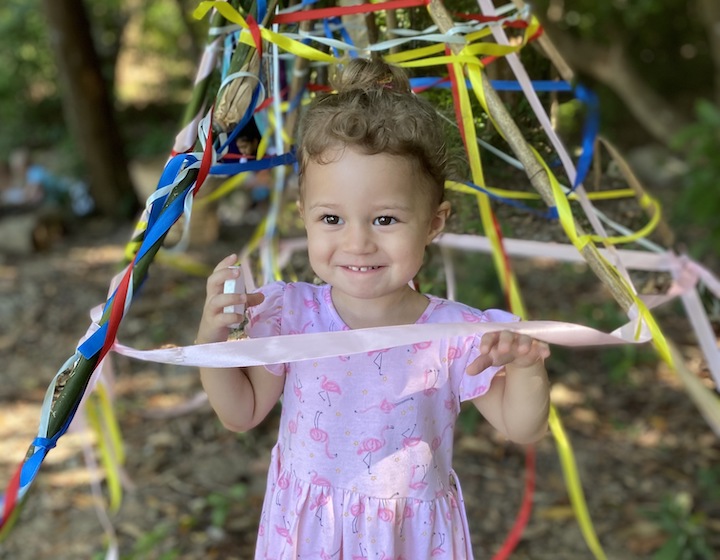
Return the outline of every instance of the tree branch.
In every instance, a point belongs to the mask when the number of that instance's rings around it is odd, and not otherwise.
[[[676,132],[690,124],[690,120],[648,85],[632,66],[622,45],[616,41],[610,48],[585,40],[581,41],[577,40],[550,21],[542,21],[545,31],[571,68],[577,72],[591,76],[608,87],[617,94],[631,113],[653,138],[664,145],[669,146],[669,142]]]
[[[551,207],[556,206],[549,178],[544,169],[538,161],[517,125],[487,78],[483,77],[483,91],[490,115],[503,135],[518,159],[522,164],[531,184],[538,192],[546,204]],[[591,243],[585,245],[580,251],[588,265],[607,288],[623,310],[627,312],[634,304],[632,297],[614,269],[601,255],[597,247]],[[430,0],[428,11],[441,32],[447,32],[454,24],[448,12],[439,0]],[[578,236],[586,235],[583,229],[574,219],[573,226]],[[458,45],[451,45],[451,50],[456,53],[461,49]]]

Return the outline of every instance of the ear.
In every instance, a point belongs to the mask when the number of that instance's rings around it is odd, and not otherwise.
[[[426,245],[429,245],[443,230],[446,222],[451,212],[451,204],[447,201],[443,201],[435,210],[431,218],[430,225],[426,241]]]

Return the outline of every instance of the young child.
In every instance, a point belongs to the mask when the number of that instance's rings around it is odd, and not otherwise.
[[[543,362],[550,355],[546,344],[508,331],[483,334],[483,323],[517,321],[517,317],[499,310],[482,311],[413,290],[409,285],[421,267],[426,246],[442,231],[451,207],[443,198],[447,158],[441,123],[430,105],[412,93],[405,73],[380,61],[351,60],[334,85],[337,92],[314,101],[305,116],[299,152],[300,190],[298,208],[306,226],[310,264],[324,285],[275,282],[250,295],[223,294],[224,281],[237,277],[234,254],[221,261],[208,279],[206,300],[198,334],[199,344],[227,340],[228,326],[241,320],[240,315],[222,312],[225,306],[247,303],[247,335],[257,337],[427,323],[476,322],[477,336],[456,337],[362,354],[243,369],[201,369],[201,381],[220,420],[230,430],[246,431],[260,424],[282,395],[279,441],[273,449],[267,489],[257,539],[256,559],[472,559],[472,551],[459,484],[452,467],[453,431],[462,401],[470,400],[493,426],[516,443],[534,442],[546,432],[550,388]]]

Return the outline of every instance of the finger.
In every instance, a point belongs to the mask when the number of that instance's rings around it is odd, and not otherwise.
[[[519,367],[526,367],[545,360],[549,355],[549,347],[544,343],[533,339],[530,349],[527,353],[521,355],[518,351],[515,361]]]
[[[481,338],[480,342],[479,351],[482,354],[489,354],[492,349],[497,343],[499,333],[495,332],[491,332],[489,333],[484,333]]]
[[[519,335],[516,340],[516,347],[518,355],[525,355],[529,353],[533,350],[535,344],[535,340],[531,337],[527,335]]]
[[[237,254],[234,253],[227,256],[222,260],[218,264],[213,271],[216,272],[220,270],[225,269],[236,264],[237,262]]]
[[[221,314],[220,323],[223,327],[235,327],[240,324],[244,321],[244,314],[234,313],[225,312]]]
[[[514,350],[516,343],[517,335],[510,331],[501,331],[498,338],[497,349],[500,354],[508,354]]]
[[[246,294],[225,293],[221,293],[214,297],[212,303],[213,307],[219,310],[223,310],[228,307],[245,304],[247,300]]]
[[[220,265],[229,261],[230,257],[223,260],[214,271],[207,279],[207,287],[206,289],[209,296],[224,292],[224,285],[226,281],[240,278],[241,273],[240,269],[231,265],[221,266]]]
[[[466,369],[466,373],[469,375],[476,375],[486,369],[492,365],[492,360],[490,356],[486,355],[481,355],[472,362]]]
[[[535,341],[536,345],[537,343],[538,351],[540,356],[543,360],[548,358],[551,354],[549,345],[546,343],[538,341]]]

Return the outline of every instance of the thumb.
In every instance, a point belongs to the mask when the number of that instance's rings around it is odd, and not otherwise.
[[[248,293],[246,301],[248,307],[256,306],[263,302],[265,298],[263,294],[259,292],[254,293]]]

